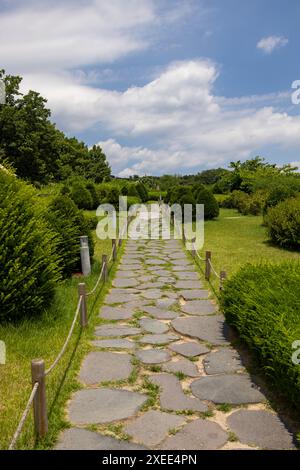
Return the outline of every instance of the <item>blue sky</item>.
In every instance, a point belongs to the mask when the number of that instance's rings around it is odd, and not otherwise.
[[[112,0],[36,1],[0,0],[0,48],[1,66],[9,73],[22,74],[24,91],[30,88],[40,91],[48,100],[55,123],[69,135],[75,135],[90,145],[98,143],[104,148],[114,173],[123,176],[134,174],[195,173],[203,169],[226,165],[232,160],[245,159],[262,153],[268,160],[278,163],[300,162],[300,106],[291,103],[291,83],[300,78],[298,54],[300,5],[299,0],[242,0]]]

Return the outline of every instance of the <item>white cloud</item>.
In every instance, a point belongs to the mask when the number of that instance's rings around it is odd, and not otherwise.
[[[271,53],[276,49],[283,47],[289,43],[288,39],[282,36],[268,36],[270,37],[265,37],[260,40],[257,44],[257,48],[263,50],[266,54],[270,54]]]
[[[272,102],[276,103],[287,97],[284,93],[235,99],[214,96],[214,83],[218,76],[218,67],[209,60],[191,60],[171,64],[155,78],[144,86],[129,88],[123,92],[88,86],[80,77],[67,73],[59,75],[37,76],[26,76],[25,87],[32,86],[49,98],[55,121],[71,131],[83,131],[92,127],[99,129],[100,136],[104,132],[112,138],[100,142],[107,154],[115,174],[125,175],[131,172],[141,174],[187,171],[193,172],[202,167],[210,167],[224,164],[233,159],[246,158],[252,153],[268,145],[295,148],[300,145],[300,116],[292,116],[271,106]],[[128,142],[124,147],[119,144],[119,140]]]
[[[151,0],[111,0],[107,1],[99,0],[92,1],[52,2],[31,1],[22,3],[1,12],[0,19],[0,51],[1,63],[11,71],[54,70],[65,69],[106,62],[111,62],[132,52],[143,49],[149,45],[145,32],[156,20],[155,6]]]

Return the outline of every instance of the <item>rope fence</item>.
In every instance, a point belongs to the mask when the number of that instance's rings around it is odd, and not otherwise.
[[[79,297],[72,323],[65,341],[55,360],[49,368],[45,371],[45,361],[41,359],[35,359],[31,361],[31,373],[32,389],[27,403],[9,446],[9,451],[14,449],[20,436],[32,405],[33,409],[35,433],[39,438],[43,437],[47,434],[48,430],[47,401],[46,396],[46,377],[53,371],[64,355],[73,333],[79,317],[80,317],[80,325],[82,329],[88,327],[87,302],[87,297],[92,296],[96,291],[102,279],[104,286],[108,279],[108,267],[111,262],[117,260],[118,248],[122,246],[122,241],[127,228],[133,217],[129,217],[128,221],[118,239],[112,239],[112,248],[109,257],[105,254],[102,255],[102,266],[98,277],[94,286],[91,291],[86,292],[86,284],[83,282],[79,283],[78,288]],[[88,242],[87,237],[80,237],[81,255],[82,272],[85,277],[91,273],[90,265],[90,260]]]
[[[192,240],[192,245],[193,249],[191,251],[193,258],[197,258],[200,262],[205,262],[205,279],[210,282],[211,275],[214,274],[219,281],[219,290],[222,291],[223,289],[224,281],[226,280],[227,274],[225,270],[221,270],[219,274],[213,265],[212,260],[212,251],[205,251],[205,257],[201,256],[196,248],[195,244]],[[175,229],[179,235],[185,243],[186,239],[184,229],[179,223],[173,213],[172,221]],[[165,213],[165,215],[167,210],[163,209]]]

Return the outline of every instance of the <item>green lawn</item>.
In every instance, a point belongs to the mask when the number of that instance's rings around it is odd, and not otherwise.
[[[43,358],[46,362],[46,367],[50,366],[60,350],[65,340],[73,318],[78,300],[77,285],[83,279],[76,277],[66,281],[57,288],[56,295],[53,303],[39,320],[26,321],[16,326],[0,326],[0,339],[5,341],[7,350],[7,365],[0,365],[0,449],[7,448],[16,428],[30,393],[31,388],[30,365],[31,360],[35,358]],[[67,351],[62,360],[47,379],[47,392],[49,419],[49,434],[43,442],[35,443],[32,422],[32,412],[29,416],[18,444],[18,448],[24,449],[33,448],[50,448],[55,440],[60,429],[66,426],[64,415],[65,404],[71,392],[78,387],[76,376],[82,358],[89,349],[89,339],[93,333],[95,323],[99,322],[97,315],[101,303],[109,284],[108,282],[104,289],[91,297],[88,302],[88,310],[90,317],[90,325],[85,331],[81,331],[80,326],[76,327]],[[111,242],[96,240],[93,273],[86,281],[89,289],[94,285],[100,271],[100,260],[103,253],[110,254]],[[110,274],[111,278],[116,267],[112,267]]]
[[[200,252],[201,256],[204,256],[204,251],[208,250],[212,251],[212,262],[218,273],[221,270],[225,270],[229,276],[240,268],[239,267],[247,263],[252,263],[269,262],[274,263],[289,259],[296,259],[300,260],[300,253],[281,248],[271,244],[268,240],[265,227],[262,224],[262,217],[258,216],[241,216],[236,210],[228,209],[221,209],[219,218],[215,220],[205,222],[205,240],[204,247]],[[218,282],[214,275],[212,278],[212,286],[218,289]]]

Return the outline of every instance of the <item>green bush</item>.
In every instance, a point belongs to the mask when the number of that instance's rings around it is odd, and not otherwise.
[[[81,177],[71,177],[66,183],[62,189],[61,194],[65,195],[67,194],[75,203],[79,209],[84,209],[89,210],[93,209],[94,204],[93,197],[90,191],[87,187],[88,181]],[[94,197],[98,199],[97,195]],[[89,184],[92,185],[92,183]]]
[[[241,269],[230,279],[225,284],[225,288],[222,294],[221,303],[228,324],[234,326],[238,331],[240,336],[257,355],[261,366],[267,376],[271,379],[275,386],[279,390],[300,410],[300,365],[295,365],[291,359],[293,351],[292,346],[293,342],[300,339],[300,262],[286,262],[276,265],[247,265]]]
[[[139,197],[133,196],[128,196],[127,199],[127,207],[128,209],[133,205],[142,203],[141,202],[141,201]]]
[[[269,209],[264,219],[268,233],[272,241],[284,247],[296,248],[300,248],[300,195],[295,198],[288,199]]]
[[[88,181],[86,185],[86,188],[90,193],[92,200],[92,209],[97,209],[98,206],[100,202],[99,196],[95,185],[93,182],[89,181]]]
[[[150,191],[148,194],[148,200],[151,201],[158,201],[160,200],[161,192],[159,191]]]
[[[138,195],[143,203],[148,201],[148,192],[146,187],[142,182],[138,182],[136,185],[136,188]]]
[[[58,246],[58,251],[61,255],[60,266],[64,277],[70,276],[76,271],[80,271],[80,236],[85,235],[89,236],[90,253],[92,257],[94,249],[93,239],[91,235],[91,218],[87,219],[72,200],[67,196],[60,195],[53,200],[48,207],[45,216],[53,231],[57,234]],[[96,217],[96,223],[98,222]]]
[[[275,206],[280,202],[292,197],[296,194],[296,191],[292,188],[288,186],[279,186],[274,188],[273,188],[266,199],[263,211],[265,215],[266,214],[269,208]]]
[[[213,219],[219,216],[219,205],[217,201],[212,192],[203,187],[196,193],[196,203],[199,204],[203,204],[204,206],[204,216],[205,220],[208,220]]]
[[[49,303],[53,296],[56,283],[60,279],[59,258],[57,251],[57,240],[54,232],[49,227],[41,215],[34,210],[34,190],[14,178],[1,171],[0,172],[0,298],[0,321],[16,321],[25,317],[38,316]]]

